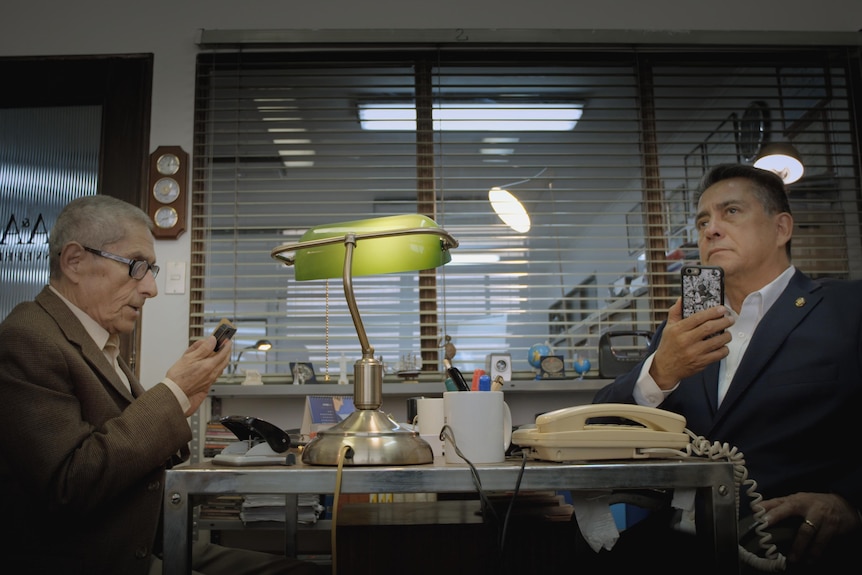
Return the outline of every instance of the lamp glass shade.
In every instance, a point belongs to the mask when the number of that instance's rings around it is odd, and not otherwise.
[[[407,214],[321,225],[310,229],[301,236],[299,244],[354,234],[360,239],[353,254],[352,276],[360,276],[432,269],[448,263],[451,259],[450,250],[441,248],[441,239],[438,235],[417,233],[408,235],[398,235],[398,231],[425,229],[439,229],[439,225],[430,218],[417,214]],[[325,245],[298,248],[295,255],[295,274],[298,281],[342,277],[344,270],[345,246],[342,241]]]
[[[782,179],[785,184],[790,184],[799,180],[802,176],[804,172],[804,167],[797,151],[791,144],[780,142],[767,145],[756,160],[753,165],[758,168],[774,172]]]

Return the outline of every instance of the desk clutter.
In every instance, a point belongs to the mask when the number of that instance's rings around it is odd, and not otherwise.
[[[204,521],[227,521],[238,520],[245,524],[261,522],[269,522],[284,523],[288,511],[284,495],[270,494],[227,494],[209,497],[200,505],[200,519]],[[315,525],[326,509],[322,502],[322,496],[315,494],[298,494],[297,499],[296,516],[299,523],[305,525]]]

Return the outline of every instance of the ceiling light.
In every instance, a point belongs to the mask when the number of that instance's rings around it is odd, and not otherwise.
[[[798,152],[792,144],[785,142],[778,142],[766,145],[758,156],[753,165],[755,167],[776,173],[783,181],[785,185],[793,183],[799,180],[802,176],[804,172],[804,167]]]
[[[493,209],[504,223],[517,232],[522,233],[528,232],[531,228],[531,223],[530,218],[525,209],[518,199],[507,190],[496,187],[492,187],[488,193],[488,197]]]
[[[440,131],[569,131],[574,129],[582,114],[582,104],[573,102],[567,103],[446,102],[435,105],[432,109],[433,130]],[[359,104],[359,119],[363,130],[416,131],[416,111],[415,104],[411,102],[370,102]]]

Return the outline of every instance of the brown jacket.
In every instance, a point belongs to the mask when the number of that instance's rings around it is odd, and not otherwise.
[[[119,360],[131,383],[131,395],[104,356],[65,303],[46,286],[33,302],[20,303],[0,325],[0,443],[0,510],[9,534],[3,537],[4,559],[17,558],[11,564],[31,567],[27,573],[146,574],[160,518],[165,468],[178,451],[186,455],[192,432],[181,408],[168,387],[161,383],[145,391],[123,360]]]

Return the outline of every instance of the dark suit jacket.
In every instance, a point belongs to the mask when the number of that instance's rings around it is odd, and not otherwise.
[[[766,499],[801,491],[838,493],[848,499],[857,509],[862,507],[862,465],[858,445],[862,432],[862,281],[814,281],[797,270],[786,289],[760,322],[720,407],[717,403],[718,362],[682,381],[677,389],[667,397],[660,407],[686,416],[689,430],[714,442],[728,443],[743,452],[750,477],[757,482],[757,489]],[[643,363],[595,394],[594,402],[634,403],[632,392]],[[664,327],[662,323],[651,343],[650,354],[657,347]],[[749,511],[748,498],[742,493],[741,513]]]
[[[0,325],[0,445],[0,514],[6,525],[4,559],[17,558],[12,565],[28,566],[27,573],[146,574],[161,512],[165,467],[176,453],[185,450],[192,436],[187,420],[169,388],[161,383],[145,391],[124,361],[120,362],[132,385],[132,395],[68,307],[47,286],[34,301],[18,305]]]

